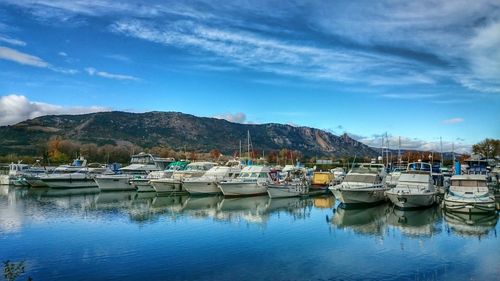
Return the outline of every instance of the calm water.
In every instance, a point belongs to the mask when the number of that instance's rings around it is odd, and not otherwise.
[[[134,192],[98,193],[93,188],[84,192],[72,190],[23,190],[2,186],[0,190],[0,260],[25,261],[27,273],[20,280],[25,280],[28,275],[36,280],[381,280],[500,280],[500,246],[498,216],[461,217],[448,215],[437,208],[415,211],[399,211],[386,204],[365,209],[349,210],[338,208],[333,197],[270,200],[267,196],[235,199],[226,199],[219,197],[157,197],[153,194],[138,194]]]

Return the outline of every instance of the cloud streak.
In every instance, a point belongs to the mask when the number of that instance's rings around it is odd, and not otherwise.
[[[12,61],[20,64],[32,66],[42,68],[46,68],[50,66],[50,64],[46,62],[42,59],[36,56],[31,55],[9,48],[0,46],[0,59],[2,59]]]
[[[116,74],[103,71],[99,71],[94,68],[90,67],[88,67],[84,70],[91,76],[98,76],[104,78],[117,80],[128,81],[139,81],[139,78],[133,76],[120,74]]]
[[[15,124],[22,121],[46,115],[67,114],[80,114],[105,111],[110,111],[111,109],[107,107],[94,106],[86,107],[70,107],[57,105],[46,103],[31,101],[26,97],[22,95],[10,94],[12,95],[0,96],[0,126]]]
[[[470,1],[423,0],[409,3],[384,0],[375,2],[366,0],[356,1],[288,1],[284,4],[278,1],[243,1],[195,0],[187,2],[149,3],[132,0],[118,2],[109,0],[93,1],[5,0],[10,4],[19,7],[40,19],[68,23],[97,17],[109,24],[111,32],[183,50],[197,56],[211,55],[222,64],[229,63],[240,68],[283,76],[347,83],[362,83],[382,88],[412,85],[426,85],[430,87],[443,82],[452,83],[471,92],[500,93],[500,29],[500,7],[496,0]]]
[[[452,119],[447,119],[442,121],[442,123],[447,124],[454,124],[461,123],[465,120],[462,118],[450,118]]]
[[[19,46],[26,46],[27,44],[27,43],[21,40],[8,37],[9,36],[4,36],[0,35],[0,42],[4,42],[12,45]]]

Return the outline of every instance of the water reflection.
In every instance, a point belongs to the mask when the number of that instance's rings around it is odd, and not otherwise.
[[[67,190],[0,188],[0,259],[27,260],[35,280],[83,280],[87,279],[112,280],[140,280],[147,276],[152,280],[176,279],[181,280],[249,280],[272,279],[282,280],[377,279],[439,279],[455,280],[459,279],[492,280],[496,274],[499,241],[496,236],[498,216],[468,215],[445,213],[438,207],[420,210],[402,211],[385,204],[359,209],[340,209],[332,196],[270,199],[266,196],[240,198],[172,196],[157,197],[155,193],[117,192],[98,193],[95,189]],[[46,269],[57,268],[57,272]]]
[[[448,231],[460,236],[475,236],[480,238],[483,236],[487,235],[493,230],[496,238],[496,232],[495,227],[497,223],[498,219],[497,213],[489,214],[475,214],[459,213],[449,212],[443,211],[445,220],[447,223]]]
[[[417,210],[402,210],[394,208],[388,213],[387,222],[390,225],[400,230],[403,235],[416,237],[421,236],[431,236],[442,231],[442,228],[438,224],[441,218],[441,211],[438,206]]]
[[[331,222],[337,229],[348,229],[352,230],[356,233],[372,235],[383,235],[385,228],[387,219],[387,215],[390,210],[389,204],[382,204],[380,205],[362,208],[345,208],[337,207]]]

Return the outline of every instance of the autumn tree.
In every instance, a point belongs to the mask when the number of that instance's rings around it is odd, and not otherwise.
[[[492,158],[500,156],[500,140],[496,139],[490,139],[486,138],[486,139],[472,146],[472,152],[476,154],[480,154],[488,158]]]

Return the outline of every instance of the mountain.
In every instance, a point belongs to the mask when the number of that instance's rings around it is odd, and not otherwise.
[[[284,148],[301,151],[304,155],[313,156],[376,156],[377,152],[371,148],[351,138],[346,134],[338,136],[319,129],[278,124],[246,124],[232,123],[221,119],[201,117],[175,112],[154,112],[140,113],[118,112],[101,112],[96,113],[77,115],[50,115],[24,121],[14,125],[0,127],[0,155],[15,153],[19,155],[32,155],[36,153],[38,147],[44,145],[51,136],[58,136],[83,143],[95,143],[99,145],[131,143],[146,148],[157,146],[166,146],[178,150],[187,149],[207,152],[213,149],[219,149],[222,153],[231,154],[239,149],[240,139],[243,143],[243,149],[246,150],[247,131],[250,131],[253,148],[258,151],[278,150]]]

